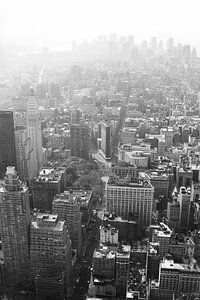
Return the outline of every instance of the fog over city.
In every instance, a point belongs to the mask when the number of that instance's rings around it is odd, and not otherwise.
[[[119,35],[128,34],[134,34],[136,41],[140,42],[144,39],[147,39],[151,36],[157,36],[158,38],[165,39],[172,37],[186,43],[194,43],[199,48],[199,29],[200,25],[199,14],[200,4],[198,0],[149,0],[100,0],[57,0],[59,1],[51,0],[20,0],[16,1],[10,0],[2,0],[0,14],[0,31],[1,43],[6,44],[16,44],[22,46],[30,46],[34,48],[47,46],[53,49],[60,48],[64,49],[69,47],[69,43],[74,40],[92,39],[101,34],[118,33]]]

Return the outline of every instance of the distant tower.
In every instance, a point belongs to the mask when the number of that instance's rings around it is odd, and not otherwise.
[[[32,142],[33,149],[31,157],[31,165],[33,170],[34,176],[36,176],[43,163],[42,143],[41,132],[41,122],[39,114],[37,108],[36,101],[33,88],[32,90],[31,88],[31,95],[29,98],[27,116],[27,120],[29,137],[31,138]]]
[[[76,197],[73,196],[73,193],[70,193],[66,191],[63,193],[55,196],[55,198],[52,205],[52,211],[53,213],[58,215],[61,220],[65,220],[67,225],[72,243],[72,248],[77,249],[77,250],[79,254],[81,250],[82,238],[82,234],[81,217],[79,204],[77,202]]]
[[[13,112],[9,111],[0,111],[0,178],[3,179],[5,174],[6,169],[8,165],[16,166],[16,155],[15,142],[14,127],[13,116]]]
[[[191,196],[190,192],[187,191],[185,187],[180,187],[179,199],[180,203],[180,208],[179,223],[179,227],[180,231],[184,233],[188,231],[189,221],[190,212],[191,202]]]
[[[71,140],[71,155],[80,157],[84,159],[87,159],[89,156],[89,129],[87,125],[83,124],[72,124],[70,128]]]
[[[106,159],[110,159],[111,157],[111,131],[110,124],[108,124],[105,122],[101,122],[101,150],[102,150],[104,155]]]
[[[24,287],[29,285],[29,232],[30,218],[29,195],[28,188],[21,183],[14,167],[8,166],[4,180],[4,186],[0,188],[0,228],[2,244],[2,247],[4,255],[7,284],[9,285],[16,286]]]
[[[198,100],[199,112],[200,110],[200,91],[198,94]]]

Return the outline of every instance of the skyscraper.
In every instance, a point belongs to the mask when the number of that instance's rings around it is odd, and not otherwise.
[[[52,208],[52,202],[54,198],[55,195],[60,193],[64,191],[65,186],[66,170],[65,168],[57,168],[45,167],[41,169],[41,170],[38,177],[34,178],[32,184],[33,204],[33,208],[36,208],[43,212],[50,212]]]
[[[105,122],[101,122],[101,150],[102,150],[104,155],[106,159],[110,159],[111,157],[111,134],[110,125]]]
[[[67,292],[69,285],[70,276],[72,260],[71,253],[71,241],[69,238],[68,232],[65,221],[60,221],[57,215],[41,213],[38,213],[35,218],[31,223],[30,232],[30,246],[31,268],[33,278],[36,290],[36,296],[40,299],[58,299],[62,300]]]
[[[34,91],[35,90],[31,89],[31,95],[29,98],[27,116],[28,134],[31,139],[32,143],[32,147],[33,151],[31,153],[31,165],[33,170],[34,176],[36,176],[43,163],[42,143],[41,132],[41,124],[40,117],[38,112],[35,98]]]
[[[130,261],[130,246],[128,245],[121,245],[118,249],[117,253],[116,254],[116,283],[118,294],[122,294],[125,293],[126,287],[127,282],[129,277]]]
[[[84,159],[87,159],[89,156],[89,129],[87,125],[83,124],[72,124],[70,128],[71,140],[71,155],[80,157]]]
[[[0,227],[1,233],[2,247],[4,255],[5,265],[5,273],[6,280],[8,285],[18,286],[23,287],[29,285],[29,232],[30,218],[29,195],[28,188],[20,182],[19,178],[16,171],[14,167],[9,166],[7,169],[4,181],[4,185],[0,189]]]
[[[179,224],[179,230],[182,232],[187,232],[189,224],[190,209],[191,203],[191,196],[190,191],[186,190],[186,188],[181,186],[179,195],[180,207]]]
[[[4,177],[7,166],[16,166],[16,157],[15,142],[14,127],[13,116],[13,112],[9,111],[0,111],[0,179]]]
[[[69,192],[65,191],[64,193],[56,195],[52,205],[52,210],[53,214],[57,214],[61,220],[65,220],[70,236],[72,243],[72,248],[77,249],[78,253],[80,253],[82,241],[82,233],[81,220],[80,207],[78,203],[77,202],[77,198],[73,196],[73,194]]]
[[[15,137],[16,153],[16,157],[17,169],[20,179],[30,181],[32,178],[32,167],[30,163],[30,158],[32,149],[31,146],[31,142],[28,136],[27,128],[24,126],[15,126]]]

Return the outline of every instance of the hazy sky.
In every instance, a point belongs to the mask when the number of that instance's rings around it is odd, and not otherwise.
[[[63,44],[68,41],[75,40],[81,40],[85,38],[92,38],[100,34],[108,34],[112,32],[123,34],[134,34],[136,42],[151,36],[156,36],[167,39],[172,36],[177,40],[179,39],[185,42],[189,42],[198,45],[200,40],[200,0],[0,0],[0,35],[1,41],[5,42],[21,44],[36,44],[39,46],[49,46],[54,44]]]

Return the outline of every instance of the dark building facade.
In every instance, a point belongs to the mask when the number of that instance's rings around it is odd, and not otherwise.
[[[14,125],[13,116],[13,112],[9,111],[0,111],[0,178],[3,179],[4,177],[7,166],[16,166],[16,155],[15,142]]]
[[[87,125],[83,124],[72,124],[70,129],[71,137],[71,155],[74,156],[80,157],[84,159],[87,159],[89,156],[89,129]]]

